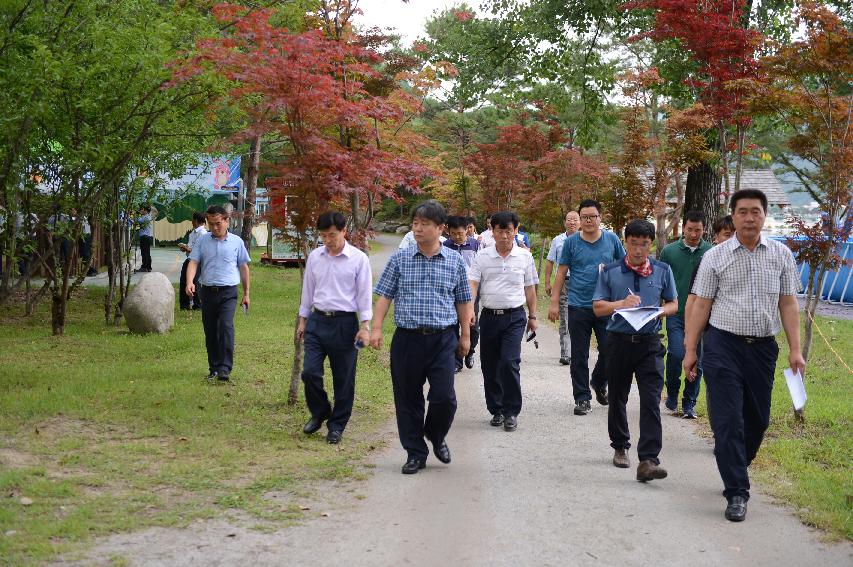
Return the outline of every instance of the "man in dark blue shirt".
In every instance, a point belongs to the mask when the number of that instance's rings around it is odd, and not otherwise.
[[[444,229],[447,217],[444,206],[431,199],[414,208],[412,228],[417,245],[399,250],[390,258],[374,290],[379,297],[375,305],[371,336],[371,347],[378,349],[382,346],[382,324],[393,299],[395,305],[394,317],[397,328],[391,346],[391,372],[399,436],[408,457],[402,468],[402,474],[414,474],[424,467],[429,452],[424,437],[432,442],[435,455],[441,462],[450,463],[451,457],[445,438],[450,429],[457,406],[454,385],[455,354],[464,357],[470,348],[470,323],[473,317],[471,292],[464,262],[460,254],[442,245],[439,238]],[[428,397],[429,407],[425,414],[423,387],[427,380],[430,385]],[[457,339],[457,323],[461,333]]]
[[[609,388],[608,429],[614,453],[613,465],[620,468],[630,467],[627,451],[630,447],[626,406],[632,382],[632,375],[636,375],[640,401],[640,435],[638,447],[639,465],[637,471],[637,480],[646,481],[665,478],[668,474],[660,465],[658,457],[662,444],[662,429],[659,408],[664,379],[663,349],[660,338],[661,317],[676,315],[678,307],[675,282],[670,266],[648,257],[655,235],[655,228],[649,221],[637,219],[627,223],[625,230],[626,258],[607,264],[601,272],[592,299],[595,316],[608,318],[606,351],[610,354],[605,367]],[[657,316],[644,324],[638,329],[615,310],[641,307],[661,307]]]
[[[447,222],[449,238],[443,241],[443,245],[459,253],[462,257],[467,269],[470,269],[479,250],[480,245],[476,238],[468,235],[468,218],[461,216],[449,216]],[[479,341],[479,323],[478,319],[479,307],[479,297],[476,297],[474,307],[474,321],[470,328],[471,342],[470,350],[464,358],[464,363],[469,369],[473,367],[474,354]],[[456,373],[460,372],[463,367],[463,357],[457,354],[456,359]]]

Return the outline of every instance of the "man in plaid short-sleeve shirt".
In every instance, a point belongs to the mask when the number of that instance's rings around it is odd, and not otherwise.
[[[696,380],[697,345],[701,331],[710,323],[703,340],[703,362],[711,423],[715,438],[715,456],[724,485],[724,494],[728,502],[724,517],[732,521],[745,520],[750,485],[747,468],[757,454],[769,422],[772,389],[778,352],[775,336],[783,327],[790,347],[789,364],[794,372],[804,373],[805,367],[800,345],[799,306],[795,295],[799,289],[799,280],[792,252],[786,247],[761,235],[767,209],[767,198],[762,191],[746,189],[736,192],[731,199],[731,209],[736,231],[734,237],[708,251],[702,259],[692,291],[696,299],[686,326],[684,369],[688,380]]]
[[[417,244],[397,251],[389,260],[374,290],[379,297],[375,305],[370,345],[378,349],[382,343],[382,325],[392,300],[395,304],[394,317],[397,328],[391,346],[391,372],[399,436],[408,457],[402,469],[403,474],[414,474],[424,467],[429,452],[424,437],[432,442],[435,455],[441,462],[449,463],[451,459],[445,438],[450,429],[457,406],[454,385],[456,355],[464,358],[470,347],[470,324],[473,317],[472,298],[465,264],[460,253],[442,245],[439,238],[447,219],[446,211],[438,202],[430,200],[416,207],[413,213],[413,231]],[[427,380],[430,384],[428,410],[426,414],[422,387]],[[461,334],[457,339],[457,323]]]

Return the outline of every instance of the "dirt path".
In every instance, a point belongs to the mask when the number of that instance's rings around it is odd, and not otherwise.
[[[568,369],[557,364],[559,350],[556,332],[548,325],[539,332],[540,349],[524,345],[522,366],[524,403],[517,432],[510,433],[488,426],[479,369],[465,370],[457,378],[458,413],[448,439],[454,462],[445,466],[432,457],[423,471],[410,477],[399,474],[405,455],[397,442],[393,423],[383,432],[388,447],[377,454],[373,476],[358,488],[364,499],[345,497],[327,509],[328,518],[313,510],[310,519],[296,527],[265,534],[248,528],[252,522],[202,521],[185,530],[155,529],[113,536],[97,543],[85,564],[109,563],[110,558],[123,557],[132,565],[358,565],[371,566],[424,565],[523,566],[532,565],[658,565],[721,566],[805,565],[842,566],[853,565],[853,547],[848,543],[829,546],[820,543],[817,534],[755,489],[746,522],[734,525],[723,518],[722,488],[709,442],[696,434],[695,424],[664,415],[664,446],[661,458],[670,478],[645,484],[635,482],[636,451],[631,451],[632,469],[613,468],[606,426],[606,409],[596,404],[588,417],[573,416]],[[629,406],[632,434],[636,440],[638,399],[634,390]]]

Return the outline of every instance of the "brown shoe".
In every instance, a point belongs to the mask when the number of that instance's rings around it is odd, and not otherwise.
[[[655,463],[651,460],[644,460],[639,465],[637,471],[637,480],[643,482],[644,482],[656,479],[662,479],[667,477],[667,471]]]
[[[626,449],[623,448],[615,449],[615,450],[612,462],[615,467],[620,468],[629,468],[630,466],[629,458]]]

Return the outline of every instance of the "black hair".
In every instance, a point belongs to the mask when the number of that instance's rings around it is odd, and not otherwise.
[[[342,231],[346,226],[346,219],[342,213],[334,211],[327,211],[320,215],[317,220],[316,226],[319,231],[329,230],[333,225],[337,230]]]
[[[712,226],[713,232],[716,235],[725,230],[729,230],[734,231],[735,229],[732,217],[730,214],[715,220]]]
[[[460,216],[449,216],[447,219],[447,225],[448,229],[457,229],[461,228],[463,229],[467,229],[468,222],[466,217]]]
[[[762,205],[764,213],[767,214],[768,202],[766,195],[763,191],[756,189],[741,189],[733,194],[730,201],[730,210],[735,212],[737,201],[744,199],[756,199],[760,201]]]
[[[447,221],[447,214],[445,208],[436,200],[430,199],[422,203],[415,207],[412,213],[412,220],[419,217],[420,218],[432,221],[437,225],[444,225]]]
[[[466,217],[466,221],[467,225],[474,225],[475,223],[475,218],[472,216],[468,216],[470,217]]]
[[[519,227],[519,218],[516,213],[509,211],[503,211],[491,215],[491,228],[502,228],[504,229],[509,228],[511,223],[513,229]]]
[[[205,214],[199,211],[194,211],[192,215],[192,220],[199,224],[204,224],[206,221]]]
[[[707,224],[707,218],[704,212],[697,210],[692,210],[685,213],[683,221],[683,225],[685,225],[689,222],[698,222],[702,223],[703,227]]]
[[[649,237],[653,242],[655,239],[656,233],[654,225],[649,221],[642,219],[636,219],[627,223],[624,230],[624,234],[626,241],[628,237]]]
[[[589,207],[595,207],[599,214],[601,213],[601,205],[598,201],[591,199],[584,199],[579,205],[577,211],[580,214],[581,209]]]
[[[145,212],[146,213],[150,213],[152,209],[151,206],[146,204],[141,206],[141,210]]]
[[[523,225],[519,225],[519,232],[526,232],[526,227]]]
[[[227,218],[227,213],[225,209],[222,205],[210,205],[206,211],[206,215],[220,215]]]

